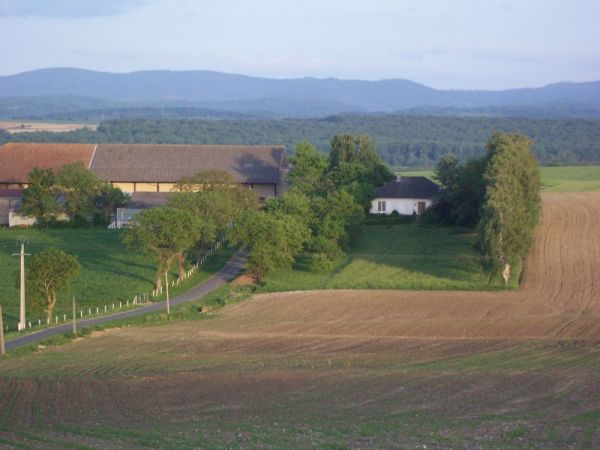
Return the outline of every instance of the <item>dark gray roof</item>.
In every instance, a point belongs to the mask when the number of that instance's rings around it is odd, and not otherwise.
[[[286,165],[284,146],[259,146],[193,145],[104,144],[103,144],[98,144],[89,168],[105,180],[117,182],[176,182],[182,178],[194,175],[201,171],[210,170],[225,171],[233,175],[238,183],[255,183],[276,184],[280,182],[281,171]]]
[[[415,176],[413,177],[400,177],[395,181],[389,182],[377,189],[374,194],[374,198],[405,198],[426,199],[430,199],[437,195],[439,188],[437,184],[425,177],[419,176]]]

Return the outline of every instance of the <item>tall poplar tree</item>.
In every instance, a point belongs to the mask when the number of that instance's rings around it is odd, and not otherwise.
[[[511,276],[511,267],[526,256],[532,244],[534,231],[539,219],[540,203],[540,178],[539,167],[530,150],[530,142],[525,136],[514,134],[505,134],[495,132],[490,138],[487,144],[487,166],[484,175],[486,192],[480,220],[478,245],[482,253],[484,267],[490,277],[490,282],[500,274],[507,285]]]

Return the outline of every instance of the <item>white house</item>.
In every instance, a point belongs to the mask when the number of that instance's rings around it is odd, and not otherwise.
[[[428,178],[420,176],[408,177],[399,177],[395,181],[389,182],[379,188],[375,191],[370,213],[375,214],[390,214],[395,210],[401,215],[421,214],[432,204],[433,198],[439,193],[439,186]]]

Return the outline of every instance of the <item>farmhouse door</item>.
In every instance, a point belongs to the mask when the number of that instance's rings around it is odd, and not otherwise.
[[[426,204],[427,203],[419,201],[417,205],[417,211],[418,215],[420,215],[424,213],[426,206]]]

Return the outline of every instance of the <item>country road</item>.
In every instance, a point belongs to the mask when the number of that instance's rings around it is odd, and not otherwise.
[[[244,258],[242,252],[237,252],[226,264],[226,265],[207,280],[199,284],[186,293],[177,296],[170,299],[170,305],[173,306],[193,301],[209,293],[234,278],[242,269]],[[77,322],[78,329],[117,320],[129,318],[166,309],[166,301],[155,303],[135,309],[95,318],[82,320]],[[11,350],[30,343],[60,334],[72,331],[72,323],[65,323],[65,324],[42,330],[12,339],[6,342],[6,350]]]

